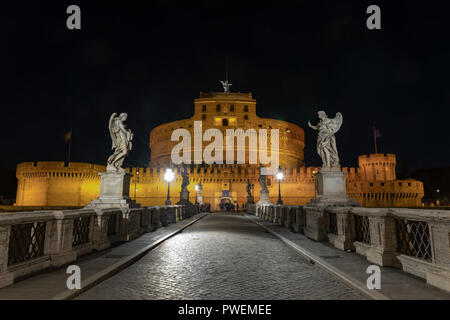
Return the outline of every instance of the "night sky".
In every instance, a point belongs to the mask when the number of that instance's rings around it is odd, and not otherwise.
[[[107,122],[112,112],[128,112],[127,126],[135,133],[133,150],[125,162],[126,166],[146,166],[150,160],[149,143],[149,130],[160,124],[193,116],[193,101],[201,91],[223,91],[218,81],[224,79],[227,58],[233,91],[252,92],[257,101],[257,112],[259,116],[290,121],[304,128],[306,136],[305,158],[307,165],[321,165],[315,149],[315,133],[307,127],[307,121],[317,122],[316,111],[323,109],[332,117],[338,111],[343,113],[344,123],[336,137],[342,166],[357,166],[357,155],[374,152],[373,125],[384,135],[379,141],[379,151],[397,154],[398,167],[406,159],[411,170],[449,165],[450,93],[450,22],[444,1],[333,1],[249,2],[217,1],[92,1],[20,1],[13,5],[1,4],[2,45],[1,50],[1,93],[2,119],[0,129],[1,158],[0,165],[13,169],[18,163],[26,161],[65,161],[67,149],[63,139],[64,132],[73,128],[72,161],[104,164],[112,151]],[[80,5],[82,12],[82,31],[69,31],[66,27],[66,7],[71,4]],[[371,31],[366,28],[366,7],[371,4],[379,4],[382,11],[382,30]]]

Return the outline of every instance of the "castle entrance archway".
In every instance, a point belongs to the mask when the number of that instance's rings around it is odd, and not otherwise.
[[[226,212],[232,211],[233,208],[231,207],[233,206],[232,202],[232,198],[230,197],[221,197],[219,205],[220,211],[228,211]]]

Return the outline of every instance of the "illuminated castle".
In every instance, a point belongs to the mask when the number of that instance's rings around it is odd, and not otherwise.
[[[181,188],[181,180],[180,167],[173,165],[171,159],[172,148],[179,142],[171,142],[171,134],[176,129],[182,128],[188,130],[194,137],[194,121],[202,121],[202,130],[217,129],[225,135],[226,129],[256,129],[279,130],[279,162],[285,174],[281,187],[281,191],[284,204],[300,205],[305,204],[315,197],[315,177],[318,167],[305,167],[304,158],[304,132],[302,128],[289,122],[258,117],[256,113],[256,101],[250,93],[230,93],[200,93],[200,98],[194,100],[195,109],[193,117],[160,125],[150,132],[151,160],[147,168],[134,168],[128,169],[133,175],[130,187],[130,196],[143,206],[164,204],[167,196],[167,184],[163,178],[165,169],[172,166],[176,171],[177,177],[171,184],[170,192],[171,199],[178,201]],[[83,206],[98,197],[100,189],[100,178],[98,173],[106,170],[105,166],[83,163],[69,163],[66,167],[64,162],[19,163],[17,170],[18,187],[16,202],[16,206]],[[353,198],[364,206],[402,206],[413,207],[420,206],[423,195],[423,184],[415,180],[395,180],[395,155],[373,154],[359,157],[359,168],[343,168],[347,173],[347,190],[349,197]],[[259,197],[259,164],[244,164],[192,164],[188,166],[190,183],[188,187],[191,202],[195,202],[195,185],[201,182],[203,186],[203,202],[210,203],[213,209],[218,210],[221,203],[228,202],[238,204],[241,209],[247,200],[246,184],[249,180],[254,186],[255,202]],[[275,203],[278,196],[278,185],[271,176],[267,180],[271,201]],[[246,155],[253,151],[246,142],[245,147]],[[211,143],[202,141],[202,148]],[[195,151],[193,140],[191,150]]]

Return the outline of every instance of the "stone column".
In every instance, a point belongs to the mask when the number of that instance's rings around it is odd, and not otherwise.
[[[352,213],[350,212],[351,208],[329,208],[325,211],[336,214],[337,229],[338,235],[328,234],[329,242],[337,248],[345,251],[349,250],[353,251],[355,249],[354,246],[355,237],[354,228],[354,218]]]
[[[100,209],[95,209],[96,214],[94,218],[93,246],[94,250],[100,251],[110,247],[110,242],[108,238],[108,223],[109,219],[114,219],[117,217],[114,215],[107,215],[104,211]]]
[[[150,210],[148,207],[144,207],[143,209],[142,216],[143,221],[142,222],[142,226],[143,232],[150,232],[152,231],[151,220]]]
[[[120,225],[120,240],[123,241],[128,241],[130,240],[129,231],[129,225],[130,213],[128,209],[121,209],[121,221],[122,223]]]
[[[450,292],[450,225],[437,222],[430,222],[429,225],[432,248],[432,261],[434,265],[429,267],[426,274],[427,283]]]
[[[293,224],[295,220],[296,207],[289,207],[288,210],[284,224],[285,227],[291,230],[293,230]]]
[[[50,230],[49,234],[48,254],[50,255],[51,265],[54,266],[61,266],[72,261],[75,261],[77,257],[77,253],[72,248],[72,243],[74,223],[74,219],[78,217],[79,215],[75,213],[68,213],[66,214],[62,211],[55,211],[54,214],[55,220],[46,222]],[[46,238],[47,236],[47,230],[46,232]]]
[[[12,284],[14,280],[14,277],[12,273],[8,272],[7,267],[8,269],[8,252],[10,232],[10,226],[0,226],[0,288],[7,286]]]
[[[370,214],[369,219],[371,246],[367,251],[367,260],[381,266],[387,266],[402,267],[396,257],[398,255],[397,250],[396,227],[395,219],[384,210],[383,211],[379,210]]]
[[[304,207],[306,220],[306,225],[304,228],[304,233],[307,237],[316,241],[328,241],[327,232],[327,222],[325,216],[324,208],[316,207],[318,208]]]

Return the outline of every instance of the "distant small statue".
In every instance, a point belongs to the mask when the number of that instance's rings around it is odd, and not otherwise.
[[[268,192],[267,185],[266,175],[261,175],[260,173],[259,180],[259,181],[262,193],[263,192]]]
[[[231,82],[230,84],[228,80],[223,81],[221,80],[220,82],[222,85],[225,93],[229,93],[230,91],[230,86],[232,86]]]
[[[183,163],[182,171],[181,172],[182,180],[181,191],[187,191],[187,187],[190,183],[189,182],[189,176],[187,168]]]
[[[249,198],[250,197],[252,196],[252,185],[250,181],[250,180],[247,181],[246,190]]]
[[[124,122],[127,120],[127,113],[122,113],[117,117],[117,113],[113,113],[110,118],[109,123],[109,129],[112,141],[112,149],[114,149],[114,153],[108,158],[107,163],[107,172],[126,172],[122,167],[124,160],[128,155],[130,150],[132,149],[132,144],[133,134],[130,130],[126,130]]]
[[[318,116],[320,120],[317,126],[313,126],[308,120],[309,127],[313,129],[318,131],[317,146],[317,151],[321,158],[323,163],[322,168],[328,170],[335,169],[340,169],[338,153],[334,134],[338,132],[343,122],[343,118],[342,114],[338,112],[335,118],[331,119],[327,117],[326,113],[323,111],[319,111]]]

